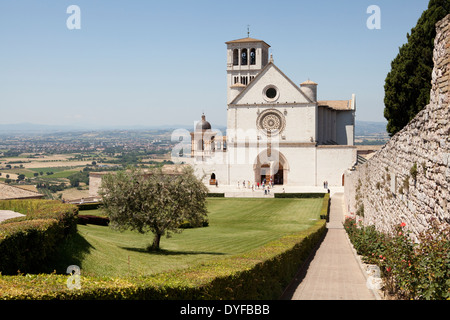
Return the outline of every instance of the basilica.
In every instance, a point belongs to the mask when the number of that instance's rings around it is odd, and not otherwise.
[[[298,85],[276,66],[273,58],[269,53],[269,44],[261,40],[247,37],[226,42],[227,50],[227,127],[226,132],[216,131],[203,114],[190,135],[190,152],[183,153],[183,162],[192,165],[199,176],[203,177],[206,184],[235,185],[246,180],[253,184],[268,183],[286,186],[321,186],[325,182],[330,186],[342,186],[344,182],[344,172],[355,164],[357,159],[354,137],[356,104],[355,95],[347,100],[318,100],[317,91],[318,84],[309,79]]]

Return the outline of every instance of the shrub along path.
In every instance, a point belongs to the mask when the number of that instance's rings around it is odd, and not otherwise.
[[[330,217],[327,225],[328,231],[323,241],[310,262],[306,264],[296,277],[284,294],[282,299],[299,300],[374,300],[379,298],[366,286],[366,279],[354,254],[349,242],[344,228],[342,223],[344,218],[343,201],[343,193],[336,193],[331,198]]]

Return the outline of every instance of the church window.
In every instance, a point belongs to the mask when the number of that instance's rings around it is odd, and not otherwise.
[[[250,52],[250,65],[255,65],[256,63],[256,51],[253,47]]]
[[[263,90],[262,95],[263,93],[263,98],[268,102],[274,102],[278,99],[280,94],[278,89],[273,85],[267,85]]]
[[[233,52],[233,65],[235,65],[235,66],[239,64],[239,53],[238,49],[234,49]]]
[[[241,65],[247,65],[248,62],[247,49],[242,49],[241,52]]]
[[[271,87],[266,90],[266,94],[267,98],[272,99],[274,99],[276,97],[277,93],[276,89],[272,87]]]

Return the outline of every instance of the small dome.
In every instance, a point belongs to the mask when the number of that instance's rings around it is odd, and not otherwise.
[[[318,84],[308,79],[308,80],[300,84],[303,85],[318,85]]]
[[[201,119],[202,120],[198,122],[196,126],[196,130],[200,130],[204,131],[207,130],[211,130],[211,125],[206,119],[205,115],[203,114]]]

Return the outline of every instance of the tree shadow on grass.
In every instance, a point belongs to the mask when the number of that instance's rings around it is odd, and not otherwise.
[[[55,271],[59,274],[66,274],[67,267],[71,265],[76,265],[82,268],[84,256],[90,252],[90,250],[95,248],[82,236],[78,233],[70,236],[65,239],[59,244],[56,252],[52,256],[49,260],[45,267],[47,272],[51,272]]]
[[[127,247],[119,247],[122,249],[136,252],[152,254],[153,255],[160,255],[164,256],[177,255],[198,255],[202,254],[207,255],[226,255],[226,253],[217,252],[199,251],[184,251],[170,250],[162,249],[155,251],[149,251],[149,250],[145,248]]]

